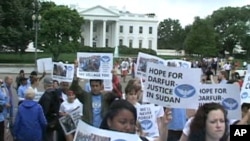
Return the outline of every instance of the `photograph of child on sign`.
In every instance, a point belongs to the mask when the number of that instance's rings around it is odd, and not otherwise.
[[[138,70],[139,71],[146,72],[147,67],[147,63],[150,62],[157,63],[155,64],[162,63],[157,60],[158,59],[150,58],[146,58],[140,57],[139,61]]]
[[[67,66],[62,63],[56,63],[58,64],[54,64],[53,69],[53,75],[61,76],[66,77],[67,71]]]
[[[80,57],[79,60],[79,71],[92,72],[99,72],[101,57],[99,56],[93,55],[95,56],[85,57]]]
[[[176,62],[172,62],[168,61],[167,64],[168,67],[177,67],[177,66]]]
[[[111,141],[111,138],[109,137],[100,136],[93,134],[84,134],[84,133],[79,131],[76,136],[76,137],[75,141]]]
[[[70,133],[71,131],[76,129],[75,123],[74,122],[70,115],[68,115],[65,117],[60,119],[60,121],[65,132],[66,133]]]

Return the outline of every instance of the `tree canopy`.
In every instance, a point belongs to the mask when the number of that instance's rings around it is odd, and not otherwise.
[[[48,3],[43,3],[42,7],[44,7],[41,12],[42,16],[41,24],[40,39],[41,43],[44,45],[44,49],[52,53],[55,60],[57,60],[61,52],[62,52],[70,48],[71,46],[71,50],[75,51],[78,49],[75,47],[79,46],[79,42],[78,41],[81,37],[81,25],[82,25],[84,21],[83,19],[76,10],[72,10],[67,7],[62,5],[58,6]]]
[[[182,30],[181,24],[180,26],[179,20],[175,20],[168,18],[170,19],[166,19],[160,23],[158,27],[158,48],[161,49],[182,49],[183,47],[183,42],[185,38],[185,33],[183,28]]]

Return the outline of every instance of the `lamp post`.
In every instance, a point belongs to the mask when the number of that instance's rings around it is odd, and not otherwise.
[[[33,10],[32,20],[33,22],[33,30],[35,30],[35,40],[34,45],[35,43],[34,47],[35,45],[35,59],[34,57],[35,61],[35,69],[37,66],[37,62],[36,64],[37,56],[37,49],[38,35],[38,31],[40,28],[40,21],[42,17],[39,15],[39,10],[41,9],[41,5],[39,1],[40,0],[34,0],[32,4],[34,9]]]

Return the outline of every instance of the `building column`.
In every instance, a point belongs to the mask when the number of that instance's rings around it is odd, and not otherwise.
[[[106,44],[106,21],[104,19],[103,24],[103,29],[102,33],[103,31],[102,36],[102,47],[107,47],[105,46]]]
[[[115,24],[115,34],[114,43],[114,47],[120,46],[119,45],[119,21],[116,21]]]
[[[93,20],[90,20],[90,30],[89,34],[90,32],[89,45],[91,47],[93,47]]]

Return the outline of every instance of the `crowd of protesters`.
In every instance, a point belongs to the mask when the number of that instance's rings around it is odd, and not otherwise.
[[[227,113],[221,105],[216,103],[210,103],[202,105],[197,111],[186,109],[167,108],[149,103],[142,103],[143,84],[141,84],[141,80],[135,77],[135,73],[136,59],[124,59],[116,62],[114,66],[112,84],[113,82],[113,91],[104,91],[103,79],[90,79],[84,87],[79,84],[80,79],[75,77],[72,83],[54,80],[50,77],[45,77],[46,73],[39,77],[36,71],[31,72],[29,77],[25,77],[25,73],[22,69],[16,78],[16,85],[14,86],[12,76],[6,76],[3,81],[0,92],[0,141],[55,141],[73,141],[74,133],[66,135],[59,123],[59,118],[68,114],[69,111],[78,107],[82,107],[81,119],[85,122],[95,127],[103,129],[139,135],[142,141],[225,141],[230,140],[229,135],[229,124],[250,124],[250,104],[246,103],[242,104],[242,118],[230,123],[227,118]],[[204,75],[201,80],[201,83],[211,83],[226,84],[236,82],[239,87],[242,86],[242,78],[233,74],[234,65],[228,62],[220,63],[216,59],[206,60],[205,59],[199,62],[192,61],[192,67],[200,67]],[[137,109],[140,105],[147,105],[153,110],[154,120],[153,126],[154,130],[145,132],[138,118]],[[34,99],[39,83],[42,83],[44,87],[44,93],[37,103]],[[122,86],[120,81],[126,82],[125,91],[122,91]],[[127,75],[131,73],[132,79],[128,80]],[[117,71],[121,71],[121,79],[118,75]],[[75,65],[77,68],[77,61]]]

